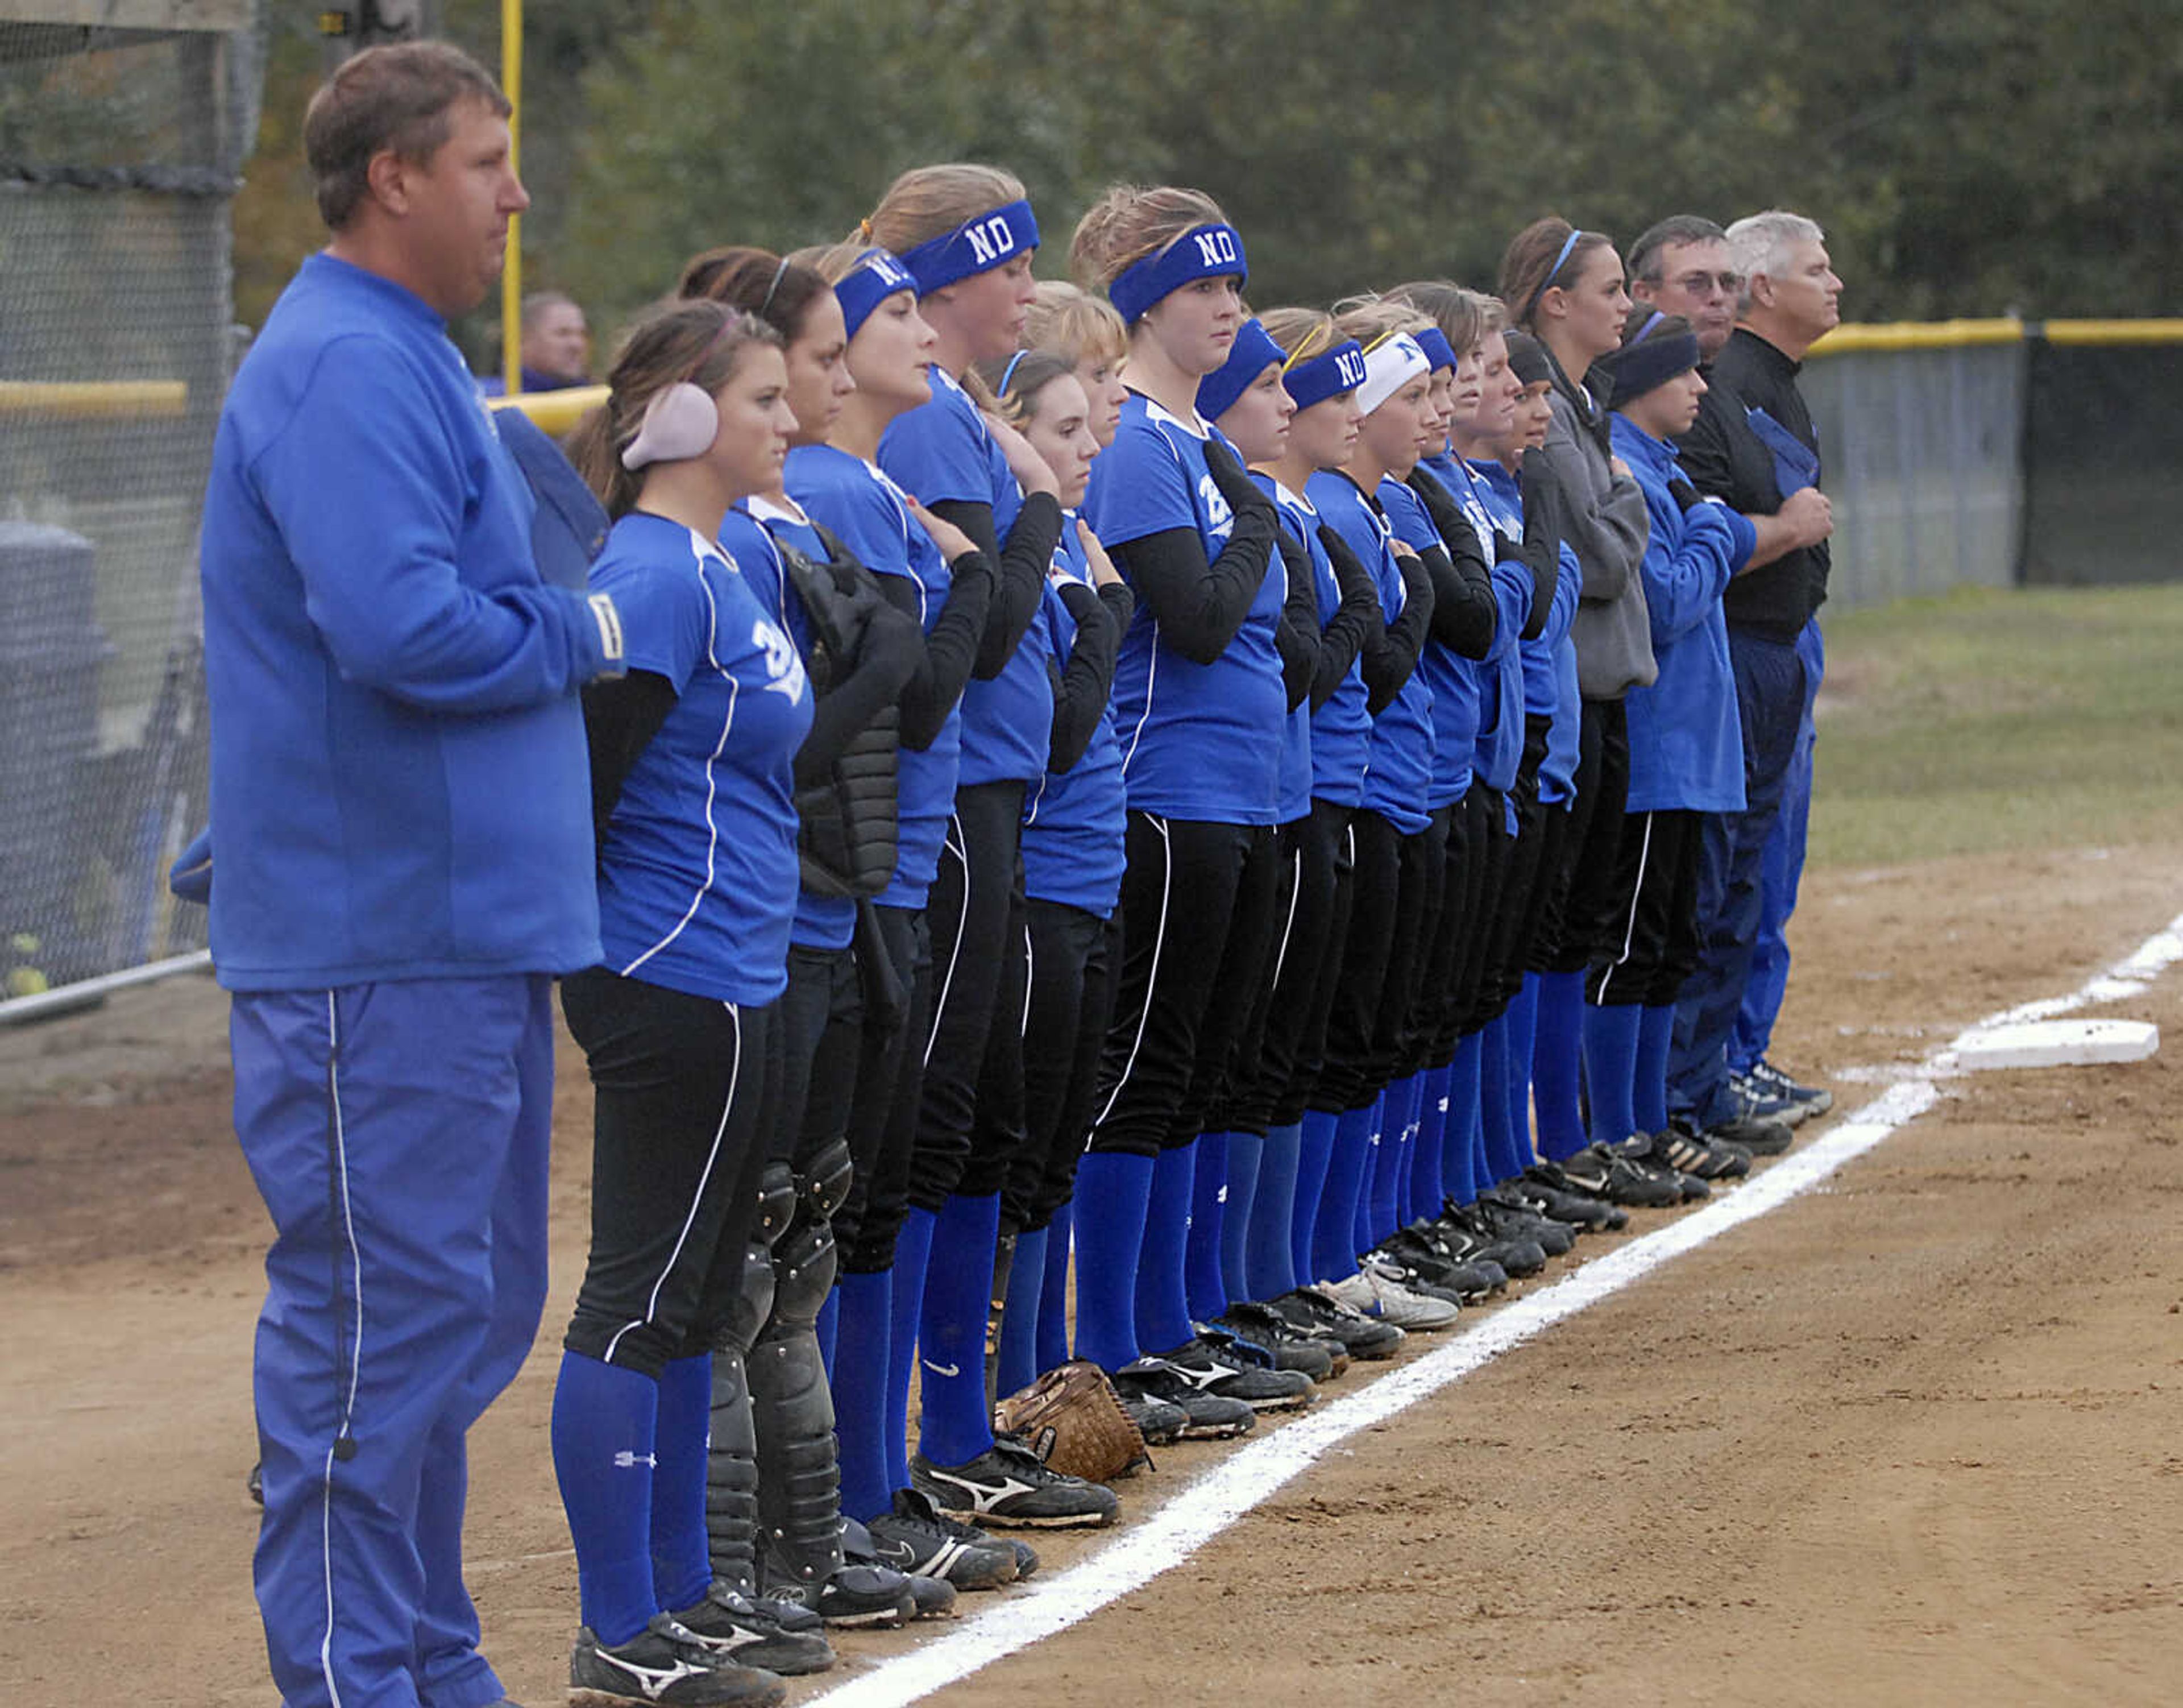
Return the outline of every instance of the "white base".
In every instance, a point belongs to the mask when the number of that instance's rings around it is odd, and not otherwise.
[[[2149,1022],[2118,1020],[2061,1020],[2019,1023],[1965,1037],[1952,1051],[1958,1066],[1969,1070],[2026,1068],[2138,1061],[2152,1056],[2159,1046],[2158,1027]]]

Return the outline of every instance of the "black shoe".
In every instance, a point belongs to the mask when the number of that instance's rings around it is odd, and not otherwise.
[[[1528,1239],[1537,1243],[1548,1258],[1566,1255],[1573,1249],[1578,1231],[1572,1224],[1529,1206],[1515,1195],[1497,1188],[1482,1192],[1474,1207],[1488,1233],[1504,1239]]]
[[[928,1499],[914,1489],[896,1490],[892,1510],[876,1516],[864,1526],[877,1562],[908,1575],[941,1579],[962,1590],[989,1590],[1015,1581],[1019,1574],[1014,1549],[971,1527],[942,1517]]]
[[[1639,1173],[1653,1175],[1676,1187],[1684,1203],[1708,1199],[1712,1190],[1705,1180],[1667,1164],[1654,1154],[1652,1136],[1639,1134],[1605,1147]]]
[[[1376,1360],[1391,1357],[1407,1337],[1400,1326],[1362,1313],[1336,1301],[1315,1288],[1301,1288],[1269,1302],[1272,1308],[1307,1332],[1326,1335],[1338,1340],[1353,1358]]]
[[[1414,1272],[1434,1287],[1454,1294],[1459,1305],[1477,1304],[1505,1290],[1511,1271],[1491,1256],[1459,1253],[1427,1224],[1400,1229],[1376,1249],[1374,1255]],[[1510,1253],[1521,1262],[1526,1255],[1519,1250]],[[1543,1255],[1538,1255],[1539,1266],[1543,1266]]]
[[[882,1559],[877,1543],[866,1525],[845,1516],[842,1520],[842,1549],[847,1567],[870,1567],[904,1580],[913,1596],[912,1616],[917,1620],[953,1616],[957,1597],[956,1585],[937,1574],[899,1570]]]
[[[1244,1361],[1207,1337],[1196,1337],[1177,1347],[1143,1356],[1129,1368],[1146,1365],[1164,1367],[1187,1388],[1218,1398],[1240,1400],[1256,1411],[1296,1410],[1312,1404],[1314,1383],[1303,1372],[1265,1368]]]
[[[780,1604],[754,1600],[721,1581],[714,1581],[703,1601],[672,1615],[675,1622],[688,1631],[708,1651],[741,1664],[787,1676],[800,1676],[825,1671],[836,1664],[836,1654],[819,1630],[820,1622],[799,1607],[794,1629],[779,1615]]]
[[[768,1708],[784,1700],[786,1689],[776,1674],[740,1664],[716,1654],[666,1614],[655,1614],[643,1632],[624,1644],[607,1648],[589,1627],[580,1629],[570,1657],[569,1708],[623,1708],[623,1705],[669,1708]]]
[[[1741,1113],[1734,1118],[1707,1127],[1703,1132],[1708,1139],[1732,1143],[1753,1156],[1773,1156],[1786,1153],[1793,1142],[1793,1132],[1788,1124]],[[1689,1127],[1688,1122],[1676,1122],[1679,1127]]]
[[[1241,1341],[1267,1348],[1273,1355],[1275,1369],[1300,1371],[1316,1383],[1326,1381],[1348,1365],[1349,1356],[1340,1343],[1303,1334],[1269,1306],[1253,1300],[1232,1304],[1225,1314],[1208,1327],[1229,1332]]]
[[[1640,1170],[1630,1159],[1596,1142],[1558,1165],[1559,1171],[1573,1188],[1619,1205],[1645,1208],[1672,1207],[1684,1201],[1680,1185],[1650,1170]]]
[[[762,1589],[768,1599],[797,1605],[816,1613],[827,1627],[895,1628],[919,1616],[919,1595],[909,1577],[868,1558],[860,1561],[847,1561],[845,1551],[844,1564],[825,1576],[807,1580],[777,1570],[769,1560]]]
[[[918,1453],[910,1466],[914,1486],[943,1515],[983,1527],[1097,1527],[1113,1524],[1120,1504],[1110,1488],[1053,1471],[1027,1449],[1008,1440],[997,1440],[991,1449],[965,1464],[952,1467],[936,1466]]]
[[[1544,1239],[1518,1232],[1516,1225],[1501,1226],[1480,1205],[1448,1205],[1431,1227],[1455,1256],[1469,1260],[1485,1260],[1497,1264],[1512,1277],[1525,1277],[1542,1271],[1549,1255]],[[1536,1219],[1525,1216],[1522,1224],[1528,1228]],[[1565,1228],[1559,1232],[1562,1238],[1569,1238]]]
[[[1749,1174],[1752,1154],[1738,1146],[1702,1134],[1695,1134],[1671,1127],[1649,1137],[1649,1154],[1658,1164],[1706,1181],[1737,1178]]]
[[[1255,1427],[1256,1412],[1247,1402],[1202,1391],[1183,1380],[1171,1367],[1158,1360],[1140,1360],[1113,1373],[1111,1379],[1126,1405],[1138,1397],[1160,1400],[1182,1411],[1186,1420],[1180,1434],[1186,1439],[1226,1439],[1250,1433]]]
[[[1491,1188],[1495,1195],[1582,1232],[1619,1232],[1627,1227],[1628,1216],[1621,1208],[1578,1189],[1557,1163],[1542,1160],[1528,1167],[1523,1174]]]
[[[1830,1090],[1800,1083],[1763,1057],[1741,1077],[1752,1093],[1768,1101],[1785,1104],[1796,1113],[1780,1116],[1793,1127],[1808,1118],[1828,1114],[1835,1101]]]
[[[1124,1410],[1136,1425],[1147,1446],[1166,1446],[1184,1438],[1189,1421],[1188,1414],[1181,1406],[1146,1393],[1125,1392],[1116,1388]]]

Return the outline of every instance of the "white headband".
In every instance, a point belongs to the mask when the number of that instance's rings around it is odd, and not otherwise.
[[[1372,414],[1411,380],[1430,373],[1430,361],[1415,338],[1408,333],[1397,333],[1377,342],[1364,353],[1365,380],[1356,389],[1357,403],[1364,414]]]

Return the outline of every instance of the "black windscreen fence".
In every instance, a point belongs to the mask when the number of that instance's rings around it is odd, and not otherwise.
[[[2098,344],[2065,342],[2030,337],[2024,438],[2025,505],[2019,578],[2030,585],[2088,585],[2166,581],[2183,573],[2183,343]]]

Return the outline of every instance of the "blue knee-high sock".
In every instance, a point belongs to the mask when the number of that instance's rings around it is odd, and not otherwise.
[[[1260,1180],[1265,1141],[1262,1135],[1234,1132],[1229,1135],[1227,1165],[1228,1189],[1224,1210],[1220,1256],[1223,1291],[1229,1305],[1250,1299],[1247,1258],[1248,1238]]]
[[[1370,1165],[1370,1142],[1376,1104],[1344,1111],[1337,1119],[1333,1148],[1314,1236],[1310,1274],[1313,1280],[1338,1280],[1356,1273],[1358,1250],[1355,1240],[1358,1205]]]
[[[1070,1263],[1074,1205],[1065,1204],[1054,1212],[1049,1224],[1045,1250],[1044,1278],[1039,1308],[1036,1355],[1036,1367],[1041,1372],[1056,1368],[1070,1359],[1067,1294]]]
[[[1077,1255],[1076,1348],[1079,1354],[1112,1372],[1141,1355],[1136,1332],[1135,1289],[1142,1248],[1155,1161],[1150,1157],[1093,1150],[1083,1158],[1077,1177],[1074,1224]]]
[[[1137,1266],[1134,1297],[1138,1346],[1150,1354],[1174,1349],[1195,1338],[1186,1276],[1190,1216],[1195,1185],[1197,1140],[1163,1151],[1156,1160],[1146,1210],[1144,1238]]]
[[[1337,1134],[1338,1115],[1312,1109],[1307,1111],[1299,1127],[1299,1159],[1291,1224],[1291,1270],[1297,1284],[1306,1284],[1314,1279],[1314,1254],[1318,1220],[1322,1210]]]
[[[1443,1155],[1450,1067],[1445,1063],[1421,1077],[1417,1134],[1412,1148],[1405,1222],[1436,1217],[1441,1213],[1445,1195]]]
[[[1643,1010],[1636,1004],[1587,1005],[1584,1012],[1583,1058],[1590,1103],[1590,1135],[1593,1141],[1615,1144],[1629,1138],[1637,1130],[1633,1103],[1635,1071]]]
[[[1533,1080],[1540,1151],[1558,1161],[1573,1154],[1588,1142],[1580,1113],[1579,1081],[1583,1004],[1583,973],[1553,972],[1540,975],[1536,1024],[1533,1054]]]
[[[839,1299],[837,1291],[830,1290],[821,1307],[816,1321],[816,1331],[823,1365],[830,1383],[838,1344]]]
[[[937,1466],[959,1466],[992,1449],[992,1417],[986,1401],[986,1333],[991,1304],[1000,1209],[998,1193],[973,1196],[950,1194],[935,1221],[920,1323],[919,1373],[921,1399],[920,1447],[925,1456]]]
[[[1369,1237],[1359,1248],[1368,1249],[1390,1236],[1401,1222],[1403,1184],[1408,1173],[1414,1095],[1419,1082],[1416,1075],[1407,1075],[1391,1083],[1386,1093],[1381,1143],[1375,1159],[1375,1170],[1365,1231]]]
[[[1673,1004],[1642,1008],[1633,1076],[1633,1111],[1636,1131],[1650,1134],[1664,1131],[1669,1121],[1666,1099],[1667,1067],[1671,1049],[1676,1010]]]
[[[577,1555],[582,1622],[608,1647],[630,1641],[661,1608],[654,1588],[651,1542],[652,1473],[659,1388],[653,1377],[573,1352],[564,1352],[552,1405],[551,1438],[556,1474]]]
[[[1352,1228],[1353,1250],[1360,1255],[1377,1242],[1372,1230],[1372,1198],[1383,1154],[1391,1150],[1397,1139],[1391,1129],[1389,1093],[1384,1088],[1372,1107],[1367,1157],[1354,1208]]]
[[[1416,1220],[1420,1213],[1416,1202],[1414,1187],[1419,1143],[1421,1139],[1427,1075],[1422,1071],[1408,1077],[1402,1148],[1396,1183],[1395,1225],[1386,1232],[1390,1232]],[[1436,1199],[1430,1207],[1436,1214],[1439,1206]]]
[[[1228,1171],[1230,1134],[1225,1132],[1202,1133],[1197,1140],[1186,1249],[1186,1294],[1189,1315],[1197,1321],[1208,1321],[1223,1314],[1227,1308],[1221,1262],[1229,1188]]]
[[[897,1241],[892,1299],[888,1357],[886,1436],[890,1490],[910,1486],[908,1471],[908,1391],[915,1367],[919,1331],[935,1222],[932,1213],[914,1207],[908,1211]]]
[[[863,1522],[890,1510],[893,1488],[886,1424],[893,1286],[892,1269],[870,1273],[842,1274],[836,1289],[840,1303],[837,1357],[830,1386],[836,1410],[843,1512]]]
[[[1447,1111],[1444,1124],[1442,1173],[1447,1196],[1458,1205],[1474,1202],[1483,1183],[1478,1179],[1472,1132],[1478,1115],[1481,1068],[1481,1037],[1475,1032],[1461,1036],[1447,1075]]]
[[[706,1504],[713,1363],[708,1354],[668,1362],[658,1377],[651,1510],[651,1545],[655,1594],[661,1608],[672,1612],[692,1607],[704,1598],[711,1580]]]
[[[1532,1162],[1528,1134],[1519,1136],[1513,1129],[1508,1085],[1510,1075],[1505,1014],[1492,1020],[1482,1029],[1480,1104],[1487,1157],[1495,1184],[1513,1178]]]
[[[1014,1394],[1032,1382],[1039,1373],[1036,1345],[1040,1312],[1046,1277],[1046,1252],[1050,1230],[1042,1228],[1018,1234],[1005,1300],[996,1371],[997,1393],[1003,1395]]]
[[[1245,1264],[1245,1297],[1261,1301],[1276,1298],[1295,1288],[1293,1228],[1302,1138],[1302,1123],[1270,1128],[1264,1142],[1258,1177],[1248,1223]]]
[[[1531,1080],[1537,1014],[1538,989],[1536,975],[1529,974],[1510,1002],[1506,1015],[1509,1114],[1510,1127],[1525,1150],[1530,1149],[1531,1122]]]

